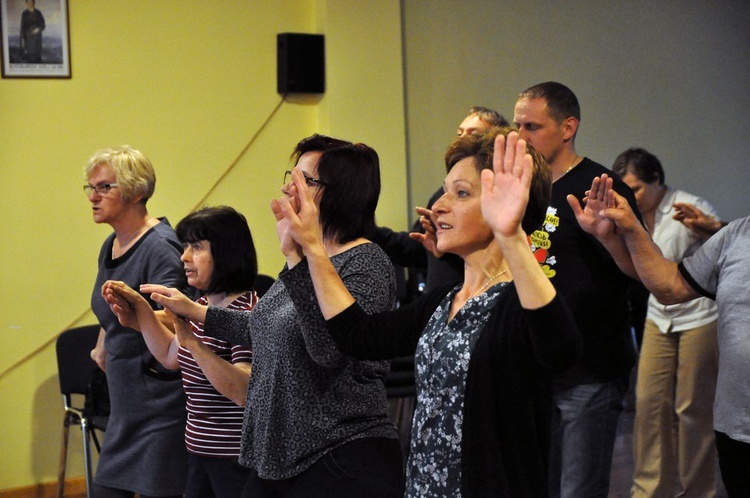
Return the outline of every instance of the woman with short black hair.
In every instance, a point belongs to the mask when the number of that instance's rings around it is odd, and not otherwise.
[[[251,372],[252,352],[249,347],[217,339],[203,334],[203,323],[173,320],[174,332],[162,323],[145,298],[122,282],[108,281],[103,287],[102,292],[123,325],[141,331],[149,349],[159,362],[167,368],[181,368],[183,387],[187,396],[188,419],[185,428],[185,442],[189,455],[187,480],[185,498],[236,498],[240,495],[248,476],[248,469],[238,463],[245,396]],[[245,217],[230,206],[208,207],[190,214],[177,224],[176,233],[183,246],[182,262],[189,284],[205,293],[197,302],[230,309],[247,311],[253,308],[259,299],[252,289],[257,273],[257,259],[252,237]]]

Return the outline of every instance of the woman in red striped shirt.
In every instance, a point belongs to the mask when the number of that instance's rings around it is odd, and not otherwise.
[[[104,284],[103,294],[122,324],[141,331],[151,352],[166,368],[181,368],[184,389],[186,393],[188,417],[184,438],[190,457],[185,497],[239,497],[248,475],[248,469],[238,464],[243,414],[251,369],[252,355],[249,346],[232,344],[203,334],[203,324],[175,319],[173,323],[163,312],[154,312],[143,297],[123,283],[110,281]],[[205,294],[197,301],[202,304],[242,310],[251,310],[259,298],[252,289],[257,272],[257,260],[253,241],[245,217],[230,207],[215,207],[200,210],[185,217],[176,227],[177,236],[183,245],[182,259],[188,283]]]

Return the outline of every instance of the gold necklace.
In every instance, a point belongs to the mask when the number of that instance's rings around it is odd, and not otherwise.
[[[509,266],[506,266],[506,268],[494,275],[488,278],[484,284],[480,287],[478,291],[471,295],[469,299],[476,297],[485,291],[488,287],[491,282],[504,274],[509,270]]]
[[[573,161],[567,170],[560,176],[564,176],[574,168],[579,158],[579,157],[576,153],[576,155]]]

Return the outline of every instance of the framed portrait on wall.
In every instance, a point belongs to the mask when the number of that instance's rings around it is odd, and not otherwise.
[[[0,34],[2,38],[2,78],[71,78],[68,9],[68,0],[0,0]]]

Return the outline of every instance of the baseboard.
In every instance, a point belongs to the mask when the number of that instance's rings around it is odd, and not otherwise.
[[[57,498],[57,481],[52,482],[43,483],[27,486],[3,490],[0,490],[0,498]],[[86,498],[86,490],[85,477],[65,479],[65,492],[64,496],[67,498]]]

